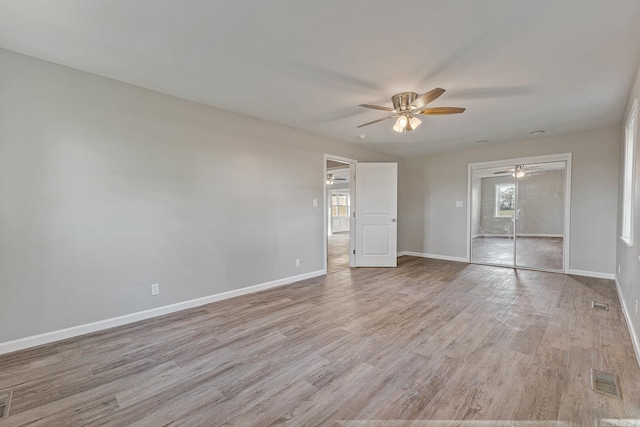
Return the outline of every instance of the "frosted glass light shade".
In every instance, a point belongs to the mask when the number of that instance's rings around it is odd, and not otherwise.
[[[399,133],[402,133],[406,128],[408,123],[408,119],[404,116],[400,116],[397,120],[393,128],[393,130]]]
[[[421,120],[415,117],[411,117],[410,121],[409,119],[409,124],[412,130],[416,129],[422,122]]]

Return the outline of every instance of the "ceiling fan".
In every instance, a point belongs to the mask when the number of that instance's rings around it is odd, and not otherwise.
[[[502,175],[507,174],[518,177],[519,178],[525,176],[525,165],[518,165],[514,168],[512,168],[507,170],[494,172],[494,175]],[[538,169],[542,169],[541,167],[537,166],[527,166],[526,171],[533,171]]]
[[[379,119],[357,126],[359,128],[397,117],[393,130],[400,133],[410,131],[415,129],[421,124],[421,120],[414,115],[441,115],[458,114],[464,112],[466,108],[452,107],[446,107],[426,108],[425,106],[439,97],[446,91],[441,88],[436,88],[420,96],[414,92],[403,92],[392,96],[391,100],[394,108],[367,104],[359,104],[360,107],[368,108],[390,112],[392,114],[386,117]]]
[[[334,177],[334,174],[332,173],[327,173],[327,184],[331,185],[332,184],[336,181],[346,181],[346,178],[340,177]]]

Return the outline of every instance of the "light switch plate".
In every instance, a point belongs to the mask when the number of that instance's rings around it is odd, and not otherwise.
[[[318,199],[313,199],[313,207],[317,207],[318,205]]]
[[[463,207],[463,201],[456,201],[456,207],[461,208],[459,207]]]

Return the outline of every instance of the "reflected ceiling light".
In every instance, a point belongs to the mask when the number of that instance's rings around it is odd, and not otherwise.
[[[531,135],[540,135],[545,133],[547,131],[543,130],[538,130],[530,132]]]
[[[511,175],[514,177],[521,178],[525,176],[524,167],[524,165],[517,165],[514,170],[514,173]]]
[[[327,182],[326,180],[327,185],[332,185],[334,182],[333,174],[332,173],[328,173],[327,176]]]

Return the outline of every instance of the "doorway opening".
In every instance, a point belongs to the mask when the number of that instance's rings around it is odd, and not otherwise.
[[[473,164],[469,164],[469,200],[468,257],[472,263],[560,272],[568,272],[570,180],[571,172],[571,154],[561,154]]]
[[[356,161],[335,156],[325,155],[325,200],[326,272],[330,273],[350,268],[353,264],[353,202],[355,189],[353,183],[353,168]]]

